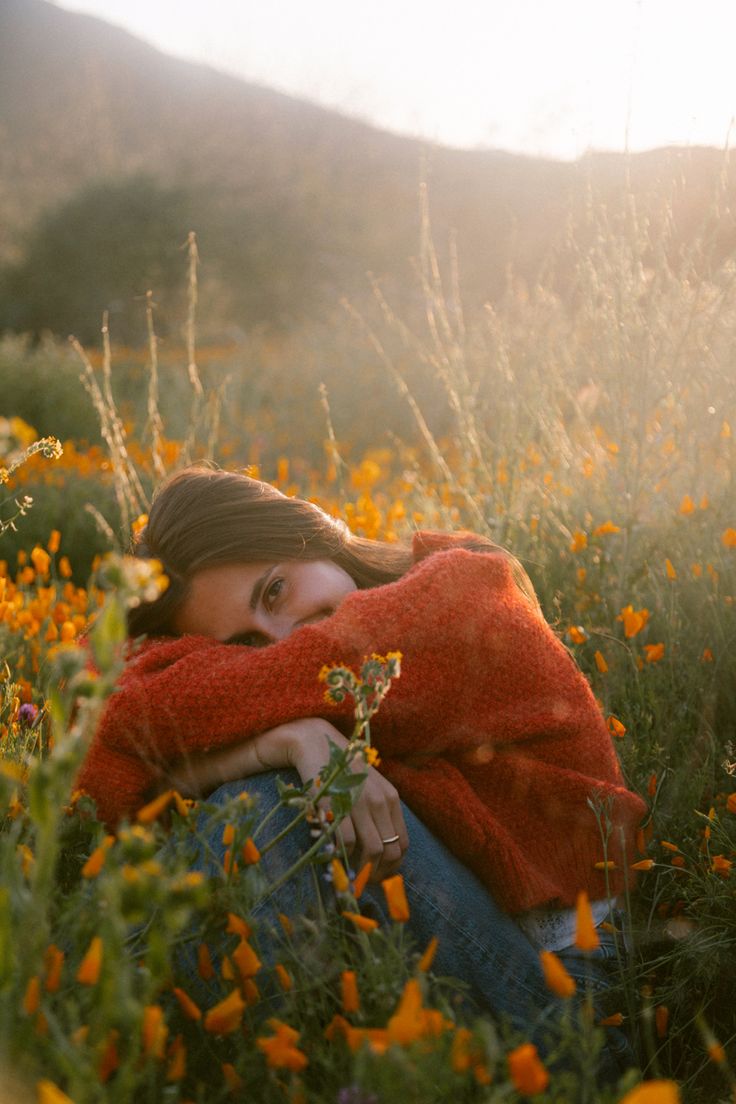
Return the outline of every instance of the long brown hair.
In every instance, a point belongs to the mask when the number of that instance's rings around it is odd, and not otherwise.
[[[343,521],[330,516],[318,506],[303,499],[287,497],[271,485],[239,473],[224,471],[210,466],[194,465],[180,471],[162,483],[155,495],[147,523],[134,548],[135,556],[159,559],[170,582],[166,591],[153,602],[144,603],[128,612],[128,627],[131,635],[175,635],[174,621],[187,596],[191,577],[204,568],[235,563],[329,559],[345,570],[361,590],[398,580],[414,562],[409,546],[372,540],[353,535]],[[470,533],[464,546],[479,551],[503,551],[491,540]],[[524,571],[514,558],[510,556],[520,587],[536,605],[533,589]]]

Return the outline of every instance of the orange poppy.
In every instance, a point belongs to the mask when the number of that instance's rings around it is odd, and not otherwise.
[[[525,1043],[511,1051],[507,1057],[509,1072],[513,1084],[517,1091],[525,1095],[535,1095],[544,1091],[549,1083],[549,1074],[539,1058],[537,1049],[532,1043]]]

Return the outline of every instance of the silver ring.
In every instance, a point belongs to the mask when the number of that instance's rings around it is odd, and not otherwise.
[[[387,845],[392,844],[399,841],[400,837],[397,833],[397,835],[391,837],[387,839],[382,839],[382,844]]]

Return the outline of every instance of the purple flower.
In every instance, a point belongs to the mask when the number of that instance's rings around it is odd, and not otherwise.
[[[364,1090],[356,1085],[351,1085],[340,1089],[337,1096],[336,1104],[379,1104],[378,1098],[374,1093]]]
[[[18,719],[21,725],[32,726],[35,721],[38,714],[38,708],[33,704],[29,703],[25,703],[19,708]]]

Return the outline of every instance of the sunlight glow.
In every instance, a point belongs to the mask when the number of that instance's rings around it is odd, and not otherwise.
[[[731,0],[706,0],[697,7],[683,0],[560,0],[555,4],[522,0],[510,5],[491,0],[457,0],[451,7],[418,0],[374,0],[369,6],[352,0],[210,0],[206,5],[188,0],[66,0],[58,6],[91,13],[125,28],[164,50],[360,117],[382,127],[460,147],[502,148],[532,154],[574,159],[589,149],[642,149],[669,144],[724,146],[736,108],[736,71],[731,56],[736,26],[736,7]]]

